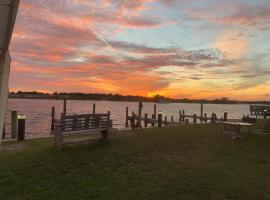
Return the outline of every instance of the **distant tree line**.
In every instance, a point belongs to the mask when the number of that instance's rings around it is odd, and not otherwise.
[[[148,102],[171,103],[202,103],[225,104],[261,104],[270,104],[270,101],[247,101],[231,100],[226,97],[224,97],[217,99],[212,100],[204,99],[191,99],[185,98],[179,99],[175,99],[159,95],[157,95],[153,97],[148,97],[128,95],[111,94],[95,93],[72,93],[60,92],[48,93],[33,91],[20,91],[16,92],[10,92],[9,97],[10,98],[19,98],[42,99],[58,99],[81,100],[96,100],[119,101],[123,101],[136,102],[141,101]]]

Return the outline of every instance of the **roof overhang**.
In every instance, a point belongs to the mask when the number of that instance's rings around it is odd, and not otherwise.
[[[9,45],[12,35],[14,25],[16,18],[18,7],[20,0],[1,0],[0,3],[0,56],[6,51],[8,50]]]

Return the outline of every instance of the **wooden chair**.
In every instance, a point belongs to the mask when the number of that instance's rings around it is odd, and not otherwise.
[[[253,125],[249,130],[249,132],[251,135],[255,135],[256,136],[260,139],[269,134],[270,134],[270,120],[268,120],[262,124]]]

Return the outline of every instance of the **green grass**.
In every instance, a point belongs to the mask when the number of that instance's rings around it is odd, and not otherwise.
[[[61,150],[53,147],[52,141],[48,139],[28,141],[24,143],[24,148],[19,150],[0,150],[0,200],[18,200],[63,199],[67,200],[92,199],[150,199],[211,199],[215,200],[236,199],[246,200],[251,199],[270,199],[270,140],[266,138],[259,142],[250,142],[246,140],[234,141],[228,138],[224,143],[219,136],[221,129],[216,125],[193,125],[186,126],[138,130],[113,137],[109,144],[98,143],[66,147]]]

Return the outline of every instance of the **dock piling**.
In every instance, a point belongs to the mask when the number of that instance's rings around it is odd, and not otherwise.
[[[16,139],[18,134],[18,112],[16,111],[11,111],[11,137],[12,139]]]
[[[131,124],[131,128],[134,129],[135,129],[135,117],[136,117],[134,112],[132,112],[132,116],[130,122]]]
[[[193,123],[196,124],[197,122],[197,115],[195,113],[193,116]]]
[[[55,130],[54,129],[55,113],[55,108],[53,105],[51,112],[51,131]]]
[[[182,110],[182,117],[183,115],[182,120],[184,123],[185,121],[185,110]]]
[[[125,126],[128,127],[128,107],[126,107],[126,117]]]
[[[93,109],[92,110],[94,115],[96,112],[96,104],[94,102],[93,107]]]
[[[25,137],[25,121],[26,117],[23,115],[18,115],[18,141],[24,141]]]
[[[162,127],[162,114],[158,114],[158,127]]]
[[[153,120],[151,123],[152,128],[154,125],[155,127],[155,122]],[[155,119],[155,114],[152,114],[152,119]]]
[[[144,127],[147,127],[148,119],[147,120],[148,116],[146,112],[145,114],[144,121]]]
[[[67,101],[65,97],[63,104],[63,114],[66,115],[67,111],[66,113]]]
[[[200,121],[202,124],[203,118],[203,103],[201,103],[200,114]]]
[[[223,120],[226,121],[227,121],[227,119],[228,113],[226,112],[224,112],[224,115]]]
[[[138,128],[142,128],[141,121],[142,113],[142,109],[143,105],[141,100],[139,103],[138,116],[138,125],[137,126]]]
[[[156,119],[157,117],[157,107],[155,103],[154,106],[154,117],[152,118]]]
[[[2,135],[2,138],[4,141],[6,133],[5,126],[5,121],[4,123]]]

